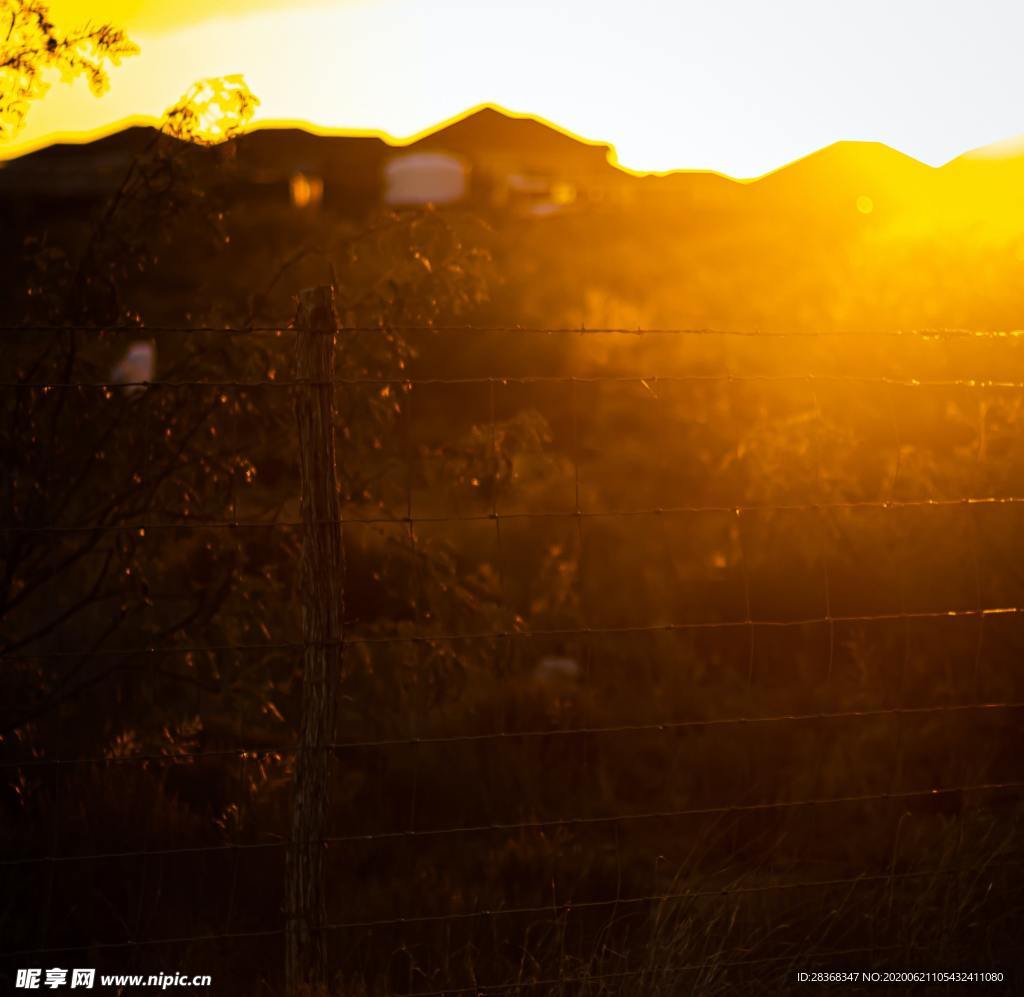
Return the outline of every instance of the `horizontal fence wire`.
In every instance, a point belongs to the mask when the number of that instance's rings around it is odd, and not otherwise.
[[[803,880],[679,891],[587,901],[570,900],[552,904],[507,908],[489,908],[451,914],[423,915],[375,920],[328,923],[327,928],[334,931],[390,927],[417,924],[507,916],[521,916],[545,914],[564,915],[575,912],[622,906],[636,906],[679,901],[816,889],[829,889],[952,875],[967,875],[1020,868],[1024,862],[992,862],[983,866],[933,868],[921,870],[879,873],[827,879]]]
[[[803,723],[910,716],[923,716],[975,712],[1011,711],[1024,709],[1024,701],[1008,701],[928,705],[825,712],[799,713],[685,720],[638,724],[499,731],[438,736],[424,736],[335,742],[318,750],[334,752],[388,748],[508,741],[530,739],[648,733],[779,723]],[[157,762],[184,764],[203,759],[228,757],[256,761],[294,755],[298,749],[294,746],[265,745],[200,751],[106,756],[87,756],[61,759],[31,758],[22,761],[0,760],[0,768],[20,768],[63,767],[90,764],[148,764]]]
[[[330,334],[375,334],[391,332],[403,334],[428,333],[461,334],[524,334],[546,336],[611,335],[632,337],[655,336],[684,337],[724,337],[788,339],[819,338],[857,338],[861,337],[935,339],[995,339],[1000,340],[1024,338],[1024,330],[975,330],[956,328],[937,328],[838,330],[834,329],[774,330],[685,327],[652,328],[616,326],[539,326],[508,324],[416,324],[387,323],[383,324],[341,324]],[[293,333],[297,331],[290,320],[276,324],[240,325],[195,325],[173,324],[142,325],[128,324],[92,325],[34,325],[30,324],[0,325],[0,334],[41,333],[221,334],[233,335]]]
[[[1020,868],[1024,863],[1011,861],[972,866],[931,868],[923,870],[909,870],[835,878],[759,884],[725,886],[716,888],[666,892],[633,897],[617,897],[594,901],[565,901],[560,903],[511,908],[490,908],[444,915],[422,915],[374,920],[326,923],[325,929],[334,932],[486,918],[548,914],[563,916],[580,911],[749,895],[767,893],[847,887],[959,875],[977,875]],[[233,933],[92,943],[80,946],[25,949],[0,953],[0,958],[61,953],[90,949],[104,949],[133,947],[141,945],[170,945],[197,942],[274,936],[284,932],[282,928]]]
[[[843,624],[999,617],[1018,617],[1024,615],[1024,607],[1007,606],[937,610],[907,611],[857,615],[831,614],[796,618],[713,620],[640,625],[563,627],[523,630],[506,629],[471,632],[410,633],[347,636],[333,641],[269,641],[263,642],[168,646],[145,645],[127,648],[100,648],[87,650],[57,650],[0,654],[0,660],[42,660],[80,657],[84,655],[101,655],[122,657],[269,651],[291,651],[320,646],[456,643],[498,640],[519,640],[664,633],[752,628],[782,629]]]
[[[342,386],[401,387],[556,384],[561,385],[592,384],[637,384],[653,389],[662,384],[716,383],[840,383],[915,388],[954,388],[1024,390],[1024,381],[978,378],[917,379],[870,375],[802,373],[780,374],[695,373],[672,375],[600,375],[584,376],[562,375],[491,375],[452,377],[415,377],[405,376],[308,378],[203,380],[199,379],[100,381],[0,381],[0,389],[48,391],[82,389],[107,392],[118,389],[144,389],[205,388],[214,390]]]
[[[322,526],[436,524],[491,522],[497,520],[516,520],[636,518],[696,514],[751,514],[775,512],[813,512],[973,507],[978,506],[1023,505],[1024,497],[1011,495],[955,498],[834,500],[814,502],[670,505],[632,509],[582,509],[494,512],[467,514],[361,516],[314,520],[307,524],[300,519],[250,520],[200,520],[188,518],[175,522],[154,522],[48,526],[0,525],[0,534],[39,534],[141,533],[165,530],[211,529],[242,530],[294,529],[305,525]]]
[[[960,795],[972,792],[990,792],[1024,789],[1024,781],[1007,781],[850,795],[705,807],[674,809],[625,814],[566,817],[553,819],[486,823],[428,829],[411,829],[326,836],[323,841],[328,844],[395,839],[405,839],[533,830],[546,830],[550,828],[621,824],[636,821],[648,821],[788,810],[861,803],[885,802]]]
[[[799,799],[602,815],[570,816],[507,822],[494,822],[432,828],[409,828],[325,836],[314,841],[325,846],[393,840],[407,840],[528,831],[545,831],[556,828],[621,825],[636,822],[783,811],[855,804],[961,797],[968,793],[986,793],[1024,789],[1024,781],[1005,781],[824,797],[812,797]],[[270,842],[225,843],[179,848],[145,849],[98,853],[44,855],[1,861],[0,867],[65,864],[131,858],[164,857],[205,853],[228,853],[236,851],[262,851],[287,847],[288,839],[283,837]]]

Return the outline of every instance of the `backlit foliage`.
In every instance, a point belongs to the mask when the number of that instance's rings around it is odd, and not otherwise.
[[[240,75],[229,75],[224,77],[203,79],[195,83],[183,96],[180,101],[166,112],[162,130],[170,136],[202,145],[211,145],[226,141],[240,133],[250,121],[259,102]]]
[[[61,32],[50,19],[48,7],[38,0],[0,0],[0,141],[12,138],[23,124],[31,103],[44,95],[49,87],[48,77],[58,73],[65,83],[83,77],[94,95],[100,96],[109,87],[108,68],[139,52],[138,46],[128,38],[124,31],[109,24],[88,24],[69,32]]]

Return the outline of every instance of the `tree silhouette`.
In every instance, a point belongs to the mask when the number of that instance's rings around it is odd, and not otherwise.
[[[207,146],[227,141],[240,135],[248,124],[260,102],[251,91],[240,74],[234,74],[221,77],[202,79],[193,84],[177,103],[165,112],[162,128],[163,133],[177,139]]]
[[[109,87],[108,68],[139,52],[139,48],[121,29],[106,23],[95,25],[89,23],[68,33],[61,32],[50,19],[48,6],[38,0],[0,0],[0,141],[12,138],[22,126],[32,102],[42,97],[50,87],[45,76],[55,69],[66,83],[84,77],[93,93],[99,97]]]

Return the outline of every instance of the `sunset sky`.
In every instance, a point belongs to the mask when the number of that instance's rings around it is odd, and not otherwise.
[[[585,137],[614,143],[620,164],[638,170],[709,167],[741,178],[758,175],[839,139],[880,140],[935,166],[971,148],[1024,133],[1024,78],[1020,62],[1024,7],[1020,0],[727,0],[699,3],[684,0],[515,0],[325,0],[305,6],[271,0],[53,0],[50,8],[60,26],[107,18],[126,28],[143,52],[113,72],[111,92],[97,101],[83,85],[56,86],[32,112],[23,133],[0,151],[6,157],[60,137],[94,133],[134,117],[155,118],[198,78],[241,72],[262,103],[256,121],[304,121],[323,128],[379,131],[405,139],[481,102],[537,114]]]

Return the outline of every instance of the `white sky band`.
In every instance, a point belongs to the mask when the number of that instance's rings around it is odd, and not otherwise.
[[[119,21],[143,47],[142,54],[114,71],[111,92],[97,101],[81,86],[55,85],[15,142],[0,150],[4,157],[73,133],[88,136],[131,118],[157,118],[196,78],[242,72],[262,103],[256,120],[304,121],[326,128],[378,130],[403,139],[487,101],[542,116],[578,134],[614,144],[620,164],[636,170],[714,169],[740,178],[759,175],[839,139],[879,140],[935,166],[967,150],[1024,132],[1024,76],[1019,69],[1019,39],[1024,36],[1024,5],[1017,0],[805,0],[693,2],[689,0],[585,0],[493,2],[479,0],[341,0],[297,8],[279,0],[259,0],[251,14],[236,0],[217,6],[232,13],[210,19],[208,4],[193,0],[170,6],[163,0],[54,0],[53,13],[66,24],[107,17]]]

